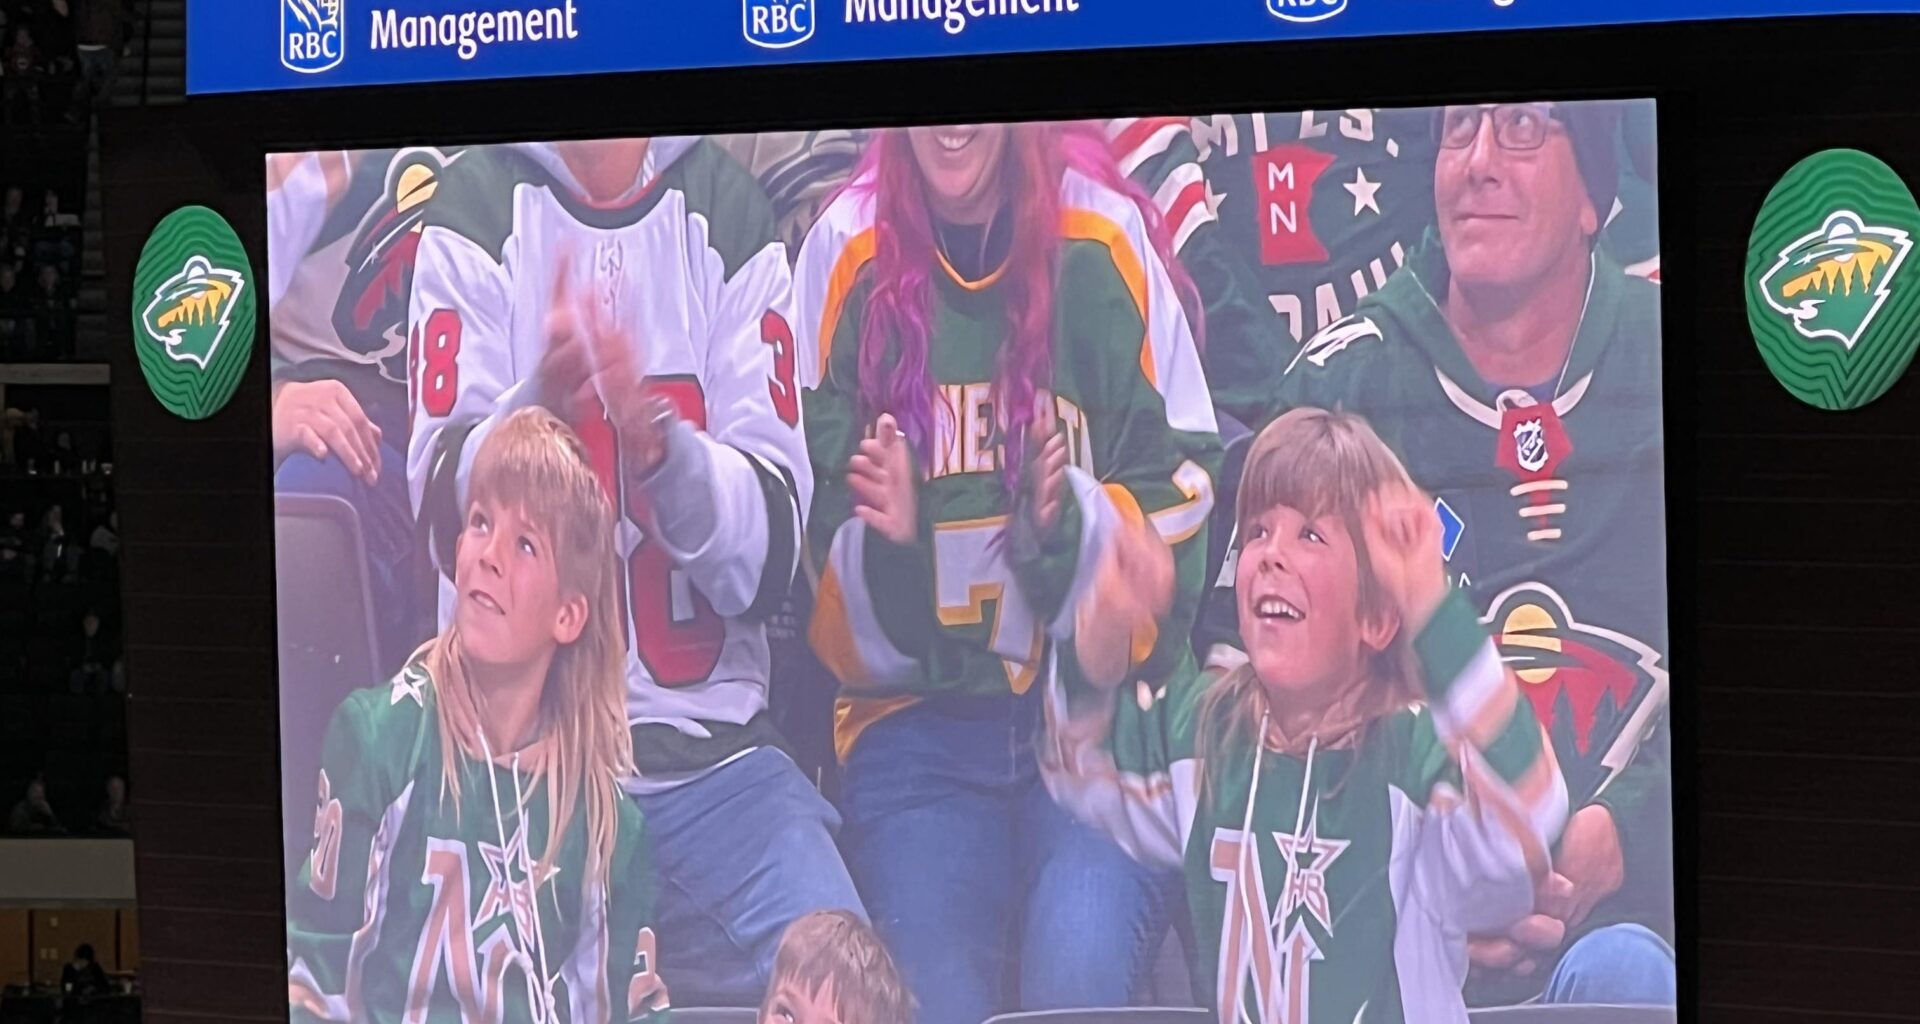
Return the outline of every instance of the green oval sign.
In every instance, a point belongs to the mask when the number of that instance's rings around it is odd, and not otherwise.
[[[1920,207],[1902,179],[1883,161],[1858,150],[1836,149],[1816,153],[1799,162],[1774,186],[1762,206],[1750,236],[1746,270],[1748,320],[1757,345],[1772,373],[1791,394],[1812,405],[1829,410],[1855,409],[1880,397],[1907,368],[1920,342],[1920,257],[1909,259],[1920,230]]]
[[[135,272],[132,307],[133,337],[143,374],[157,399],[171,412],[188,419],[204,419],[223,407],[233,395],[246,368],[253,344],[256,318],[256,286],[244,246],[229,224],[215,212],[203,206],[187,206],[171,212],[155,227],[142,250]]]

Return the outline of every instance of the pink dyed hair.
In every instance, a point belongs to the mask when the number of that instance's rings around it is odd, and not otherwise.
[[[1037,122],[1011,125],[1001,173],[1012,202],[1013,236],[999,287],[1004,293],[1010,334],[999,355],[992,391],[1006,456],[1002,475],[1010,492],[1018,486],[1027,429],[1035,418],[1035,393],[1051,385],[1054,304],[1061,236],[1061,177],[1069,168],[1133,200],[1145,222],[1153,249],[1171,277],[1199,344],[1205,331],[1198,292],[1177,258],[1163,218],[1145,191],[1122,174],[1098,126],[1085,122]],[[936,387],[930,365],[933,275],[940,273],[932,219],[925,197],[925,185],[904,129],[876,131],[847,187],[873,196],[876,250],[871,265],[873,282],[859,336],[859,391],[866,416],[892,412],[925,467],[934,459]]]

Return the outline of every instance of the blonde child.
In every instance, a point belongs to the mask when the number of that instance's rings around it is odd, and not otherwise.
[[[344,701],[327,729],[311,852],[288,898],[289,1002],[294,1021],[577,1022],[643,1019],[666,1008],[666,992],[657,972],[640,815],[617,785],[631,770],[610,508],[576,435],[543,408],[517,411],[488,436],[476,457],[453,578],[459,599],[449,625],[388,683],[356,692]]]
[[[1446,588],[1433,505],[1363,419],[1304,407],[1285,414],[1264,430],[1250,449],[1238,498],[1237,597],[1249,662],[1219,677],[1190,675],[1161,689],[1116,690],[1107,650],[1137,633],[1166,577],[1145,533],[1108,556],[1109,615],[1082,619],[1082,676],[1097,682],[1073,688],[1071,673],[1052,690],[1044,769],[1054,797],[1144,861],[1183,865],[1211,1007],[1222,1024],[1350,1024],[1357,1021],[1465,1021],[1466,935],[1501,930],[1528,914],[1566,810],[1566,792],[1549,744],[1468,603]]]
[[[914,1000],[892,959],[872,927],[850,911],[815,911],[796,920],[784,931],[776,953],[771,984],[759,1012],[758,1024],[914,1024]]]

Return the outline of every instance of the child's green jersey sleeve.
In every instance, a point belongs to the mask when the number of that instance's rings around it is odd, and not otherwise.
[[[608,979],[614,1020],[663,1024],[668,1016],[670,991],[661,976],[659,940],[651,925],[653,916],[651,885],[650,846],[639,809],[620,793],[618,828],[613,863],[607,882],[611,889],[607,956],[604,977]]]
[[[1201,701],[1212,677],[1202,675],[1189,654],[1177,670],[1158,686],[1143,681],[1103,690],[1076,684],[1074,673],[1056,673],[1046,694],[1046,731],[1039,760],[1044,779],[1054,799],[1077,818],[1106,833],[1138,861],[1179,865],[1197,806],[1195,735]]]
[[[365,1012],[353,999],[359,965],[353,951],[368,915],[366,904],[370,860],[387,855],[413,795],[412,785],[402,785],[390,751],[378,733],[381,722],[374,703],[377,691],[363,690],[348,697],[337,709],[326,732],[318,781],[312,845],[287,896],[290,1017],[294,1022],[348,1020]]]
[[[1535,885],[1549,869],[1551,849],[1569,814],[1565,781],[1542,728],[1469,603],[1458,591],[1448,596],[1413,642],[1425,684],[1427,703],[1408,725],[1407,754],[1394,785],[1407,801],[1408,842],[1395,844],[1424,905],[1437,910],[1450,924],[1470,933],[1505,927],[1531,910]]]

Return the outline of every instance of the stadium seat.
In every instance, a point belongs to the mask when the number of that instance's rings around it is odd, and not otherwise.
[[[1530,1004],[1520,1006],[1478,1009],[1469,1013],[1471,1024],[1674,1024],[1678,1016],[1674,1007],[1664,1006],[1549,1005]]]
[[[280,494],[275,501],[276,571],[280,605],[278,644],[282,749],[283,825],[285,856],[289,864],[309,847],[310,818],[298,812],[312,805],[324,730],[338,704],[351,690],[376,683],[376,643],[362,534],[356,510],[346,500],[328,495]]]
[[[756,1024],[758,1016],[758,1009],[749,1007],[694,1007],[688,1008],[674,1007],[671,1013],[674,1024]]]
[[[1048,1010],[1007,1013],[990,1018],[986,1024],[1212,1024],[1212,1015],[1204,1009],[1181,1007],[1121,1007]],[[676,1022],[680,1013],[675,1010]]]

